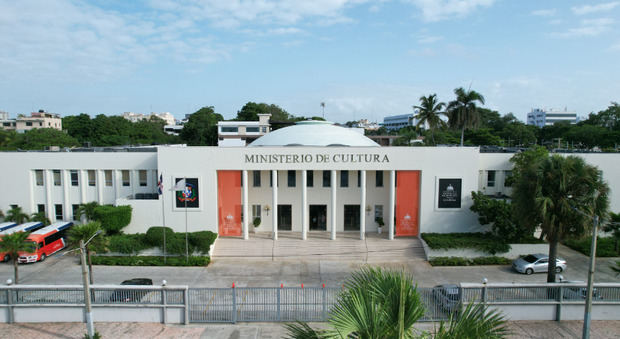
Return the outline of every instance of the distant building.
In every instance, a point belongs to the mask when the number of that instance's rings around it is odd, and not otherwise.
[[[354,123],[352,127],[362,128],[365,130],[376,130],[380,128],[379,124],[375,122],[369,122],[369,120],[367,119],[362,119]]]
[[[19,133],[22,133],[29,130],[39,128],[53,128],[58,130],[62,130],[62,120],[59,114],[45,112],[44,110],[40,110],[37,112],[32,112],[30,117],[20,115],[15,119],[8,119],[8,113],[4,112],[0,116],[1,125],[3,130],[13,130]]]
[[[245,146],[261,136],[271,132],[270,120],[271,114],[258,114],[259,118],[259,121],[222,121],[218,122],[218,146],[223,147]]]
[[[399,115],[389,116],[384,117],[384,122],[380,125],[389,130],[398,130],[404,127],[411,126],[416,126],[419,120],[413,117],[418,113],[417,110],[413,113]],[[423,128],[427,128],[426,123],[423,127]]]
[[[575,125],[578,121],[577,113],[568,111],[566,108],[562,111],[556,111],[552,109],[541,109],[537,108],[530,111],[527,116],[527,125],[534,125],[540,127],[548,126],[552,125],[557,122],[568,122]]]
[[[162,113],[151,112],[149,115],[140,113],[128,112],[124,112],[122,116],[126,119],[134,123],[142,120],[149,119],[152,117],[156,117],[161,119],[165,121],[167,125],[176,125],[176,120],[173,115],[169,112],[160,112]]]

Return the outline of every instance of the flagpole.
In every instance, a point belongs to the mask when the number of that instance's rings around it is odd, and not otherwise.
[[[185,188],[184,194],[185,198],[184,200],[185,208],[185,237],[186,257],[186,262],[188,262],[188,220],[187,205],[187,201],[188,197],[186,193],[187,189],[187,183],[186,178],[184,178],[186,187]]]
[[[166,263],[166,232],[165,227],[166,229],[165,215],[165,211],[163,185],[163,177],[160,173],[160,181],[162,185],[160,189],[162,194],[161,193],[162,207],[162,213],[163,233],[163,251],[164,263]]]

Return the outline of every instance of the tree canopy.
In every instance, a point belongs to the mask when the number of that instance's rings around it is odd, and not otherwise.
[[[188,122],[184,126],[180,134],[181,139],[189,145],[192,146],[215,146],[218,142],[217,122],[224,120],[221,114],[215,112],[213,106],[204,107],[190,115]]]

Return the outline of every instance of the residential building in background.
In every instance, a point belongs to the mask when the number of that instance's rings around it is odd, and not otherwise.
[[[562,111],[550,109],[543,109],[537,108],[530,111],[527,115],[527,125],[534,125],[540,127],[548,126],[552,125],[557,122],[568,122],[575,125],[578,121],[577,113],[569,111],[566,108]]]
[[[380,125],[376,122],[371,122],[367,119],[361,119],[355,123],[352,127],[362,128],[365,130],[369,130],[373,131],[379,129],[380,127]]]
[[[152,112],[148,115],[146,114],[130,112],[124,112],[122,116],[126,119],[134,123],[142,120],[149,119],[154,116],[159,118],[165,121],[167,125],[176,125],[176,120],[173,115],[169,112],[162,112],[160,113]]]
[[[228,147],[245,146],[261,136],[271,132],[270,120],[271,114],[258,114],[259,118],[259,121],[222,121],[218,122],[218,146],[223,147]]]
[[[42,109],[37,112],[32,112],[30,116],[18,115],[17,119],[8,119],[8,112],[1,112],[0,117],[0,123],[3,130],[13,130],[18,133],[22,133],[29,130],[39,128],[53,128],[58,130],[62,130],[62,120],[59,114],[46,112]]]
[[[386,128],[389,131],[394,130],[398,130],[404,127],[411,126],[416,126],[419,120],[413,117],[419,112],[415,109],[414,113],[405,114],[389,116],[384,117],[384,120],[381,126]],[[427,124],[421,127],[423,128],[427,128]]]

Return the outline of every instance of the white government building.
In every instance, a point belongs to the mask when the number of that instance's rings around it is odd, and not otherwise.
[[[472,205],[471,192],[479,190],[491,195],[511,193],[504,180],[511,172],[510,153],[481,153],[478,147],[381,147],[363,135],[325,122],[307,121],[266,134],[246,147],[198,147],[166,146],[81,152],[0,152],[0,188],[0,209],[5,211],[17,204],[27,212],[45,211],[51,220],[71,220],[79,204],[95,201],[101,204],[132,205],[133,211],[132,222],[123,230],[127,233],[145,232],[149,227],[162,225],[164,214],[166,225],[177,231],[185,231],[186,210],[189,231],[209,230],[224,236],[251,237],[254,230],[253,219],[262,218],[256,232],[267,232],[277,238],[279,232],[293,232],[304,239],[312,232],[327,232],[332,240],[344,232],[358,232],[361,239],[368,232],[377,232],[376,217],[382,217],[385,223],[384,234],[391,239],[396,236],[415,236],[422,232],[465,232],[482,230],[475,214],[468,209]],[[579,154],[601,170],[611,189],[611,211],[620,211],[620,154],[599,154]],[[185,202],[181,193],[170,191],[171,186],[186,177],[188,197]],[[156,195],[159,174],[163,176],[164,196]]]

